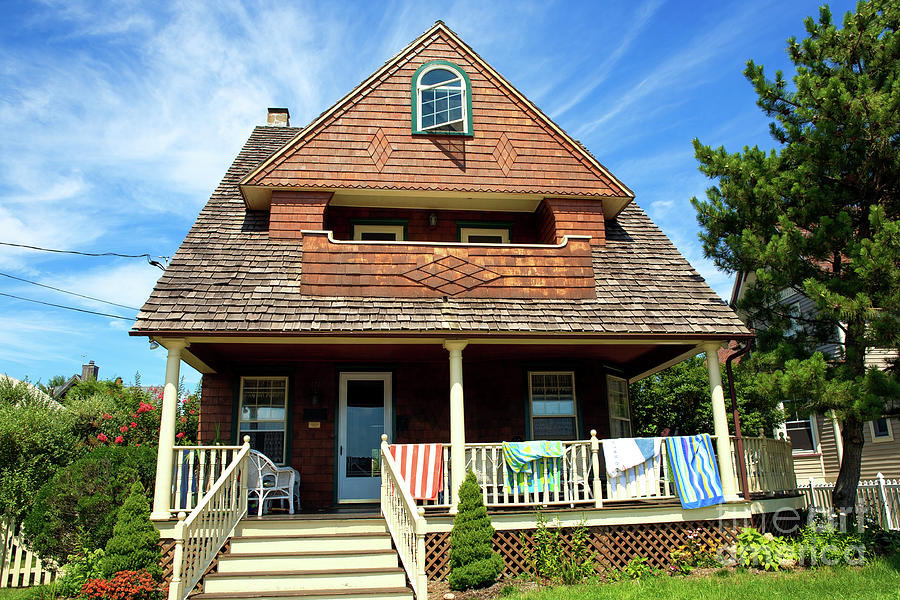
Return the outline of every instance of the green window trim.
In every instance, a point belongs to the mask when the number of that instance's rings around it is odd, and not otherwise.
[[[472,105],[471,101],[472,91],[471,82],[465,71],[454,63],[444,60],[433,60],[421,65],[414,74],[411,81],[411,128],[412,134],[427,135],[444,135],[473,137]],[[438,66],[448,68],[459,74],[465,83],[465,108],[466,112],[464,132],[448,131],[424,130],[419,129],[418,114],[419,97],[417,91],[417,84],[422,74],[426,71]]]
[[[349,220],[350,226],[350,236],[352,240],[355,236],[355,227],[360,225],[364,226],[368,225],[375,226],[389,226],[402,227],[403,233],[403,239],[396,241],[408,241],[408,227],[409,219],[404,219],[352,218]]]
[[[474,221],[456,221],[457,235],[457,242],[462,242],[462,229],[504,229],[508,231],[509,243],[512,243],[512,232],[513,222]]]

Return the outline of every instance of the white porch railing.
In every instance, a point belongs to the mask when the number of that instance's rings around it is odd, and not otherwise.
[[[866,513],[875,516],[882,528],[900,530],[900,479],[890,480],[884,478],[883,474],[878,473],[875,480],[860,481],[857,491],[857,505],[864,507]],[[832,495],[835,484],[818,483],[811,477],[808,482],[798,487],[806,498],[808,506],[814,510],[829,510],[833,508]]]
[[[168,600],[184,600],[204,575],[225,542],[232,534],[236,525],[247,513],[247,467],[250,448],[249,437],[244,437],[244,443],[189,514],[183,511],[178,512],[178,523],[175,529],[175,549],[173,559],[173,574],[169,589]]]
[[[198,504],[205,493],[209,491],[240,450],[242,446],[174,446],[173,482],[170,512],[174,515],[181,511],[191,512]]]
[[[797,484],[793,461],[791,443],[787,440],[783,440],[760,437],[742,437],[745,464],[747,472],[748,487],[751,494],[785,492],[797,490]],[[731,441],[732,453],[734,457],[735,475],[740,486],[740,479],[736,454],[736,439],[732,437]]]
[[[424,508],[417,506],[400,474],[399,468],[390,453],[386,435],[382,435],[381,452],[382,475],[381,496],[381,511],[386,521],[387,526],[417,600],[427,599],[427,577],[425,571],[426,552],[425,547],[426,520],[424,516]]]
[[[662,443],[659,464],[646,464],[626,470],[623,476],[624,484],[614,485],[607,479],[600,452],[605,440],[596,438],[596,432],[592,430],[590,439],[564,442],[564,455],[561,461],[549,458],[539,459],[539,471],[546,476],[556,470],[559,484],[551,489],[535,492],[520,488],[517,482],[508,477],[501,443],[468,443],[465,450],[466,467],[474,472],[482,488],[483,502],[489,507],[561,506],[592,505],[598,509],[604,502],[677,498],[675,488],[670,475],[666,444]],[[752,494],[790,492],[797,489],[790,444],[787,440],[744,437],[744,458],[748,474],[748,488]],[[450,508],[453,492],[450,488],[450,444],[443,444],[443,486],[435,501],[419,501],[420,505],[430,508]],[[740,481],[734,438],[732,438],[732,462],[739,485]]]

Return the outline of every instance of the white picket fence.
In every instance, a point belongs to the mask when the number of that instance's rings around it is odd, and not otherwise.
[[[0,535],[3,541],[3,545],[0,549],[0,588],[18,588],[51,583],[57,576],[56,572],[45,567],[39,557],[27,548],[15,523],[11,521],[0,521]]]
[[[900,480],[886,480],[882,474],[878,473],[875,480],[861,481],[857,491],[857,505],[864,507],[867,514],[877,515],[878,522],[885,529],[900,530]],[[832,493],[836,484],[816,483],[814,479],[810,478],[808,483],[797,486],[806,498],[808,506],[815,510],[827,510],[832,508]]]

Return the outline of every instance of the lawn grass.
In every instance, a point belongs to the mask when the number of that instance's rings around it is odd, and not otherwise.
[[[833,567],[785,573],[722,572],[704,578],[654,577],[638,581],[625,581],[620,583],[549,588],[512,596],[510,600],[623,600],[657,598],[663,600],[824,600],[837,599],[900,600],[900,554],[888,559],[878,559],[864,567]]]
[[[0,588],[0,600],[24,600],[30,596],[34,588]]]

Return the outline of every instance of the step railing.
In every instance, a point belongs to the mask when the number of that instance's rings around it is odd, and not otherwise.
[[[418,507],[409,490],[408,485],[401,477],[399,468],[390,452],[386,434],[382,435],[381,452],[381,510],[407,576],[417,600],[425,600],[427,596],[427,577],[425,571],[426,552],[425,547],[426,521],[423,507]]]
[[[188,515],[185,511],[178,512],[178,522],[175,528],[175,547],[173,559],[173,575],[169,587],[168,600],[184,600],[204,575],[238,523],[247,514],[247,492],[248,458],[250,449],[249,436],[245,436],[243,445]]]
[[[242,446],[174,446],[173,482],[170,512],[174,515],[181,511],[191,511],[196,507],[205,493],[209,491],[240,450]]]

